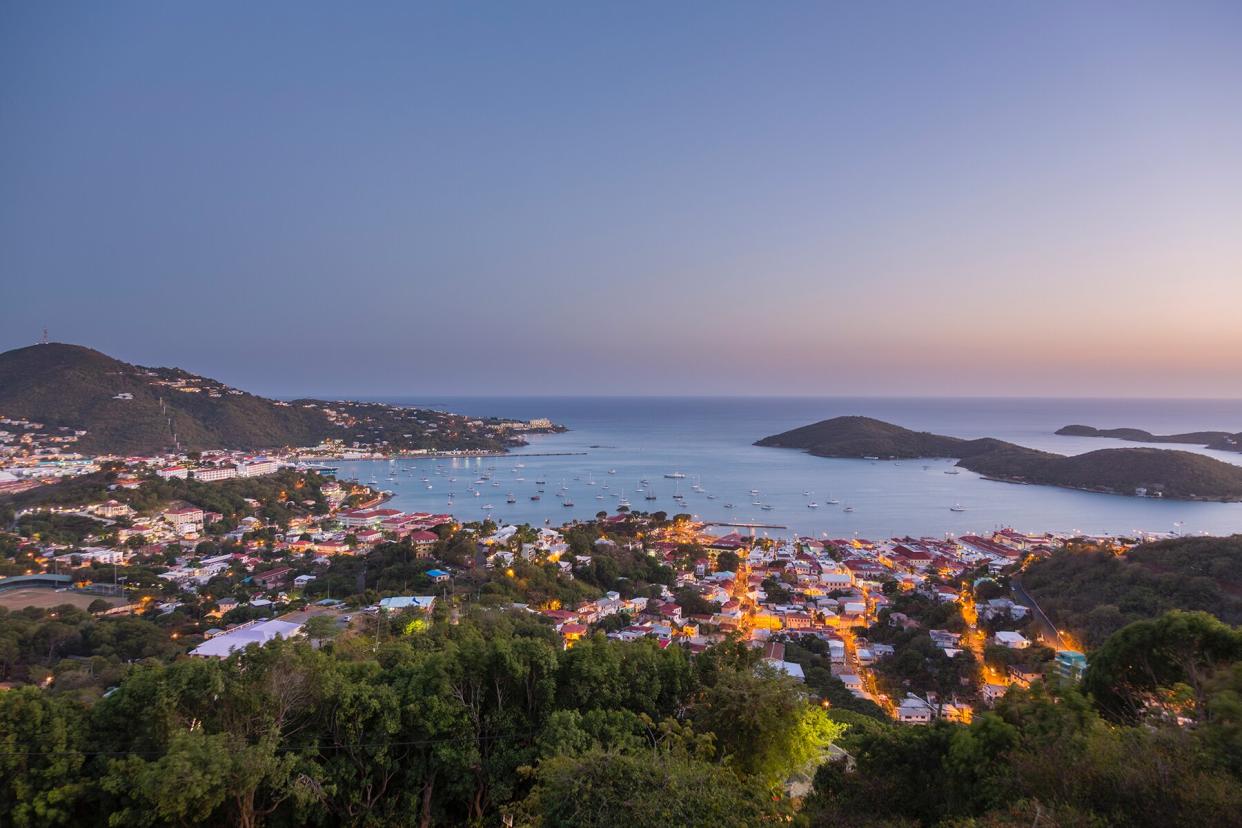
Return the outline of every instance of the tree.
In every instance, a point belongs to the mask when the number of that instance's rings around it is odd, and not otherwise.
[[[0,815],[0,820],[19,827],[36,826],[74,825],[86,818],[78,809],[84,803],[89,785],[83,770],[85,766],[86,710],[68,698],[52,696],[35,687],[24,687],[0,693]]]
[[[1172,611],[1156,619],[1132,623],[1108,638],[1092,655],[1084,680],[1084,686],[1106,713],[1117,718],[1133,720],[1153,711],[1163,713],[1175,708],[1202,720],[1207,714],[1207,687],[1217,669],[1242,659],[1242,630],[1230,627],[1207,613]],[[1188,687],[1188,711],[1176,698],[1178,685]]]
[[[335,616],[321,615],[310,616],[304,625],[304,631],[307,637],[312,640],[329,640],[336,637],[340,630]]]
[[[718,554],[716,561],[716,569],[721,572],[725,571],[736,572],[740,563],[740,559],[736,552],[730,550],[726,550]]]
[[[803,769],[843,732],[844,728],[830,720],[820,706],[808,703],[795,680],[762,666],[758,671],[734,670],[724,672],[692,712],[697,729],[715,732],[720,758],[727,758],[743,773],[774,784]]]
[[[656,751],[626,753],[594,749],[578,755],[568,754],[555,756],[540,762],[533,791],[522,804],[521,813],[530,823],[545,828],[599,828],[621,825],[648,828],[676,825],[691,828],[738,828],[776,821],[783,811],[759,784],[738,777],[732,770],[701,759],[664,755]]]

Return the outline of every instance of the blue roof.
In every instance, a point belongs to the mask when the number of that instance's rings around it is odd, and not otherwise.
[[[433,570],[428,570],[426,574],[433,578],[437,577],[448,576],[451,574],[447,572],[439,569],[431,569]]]

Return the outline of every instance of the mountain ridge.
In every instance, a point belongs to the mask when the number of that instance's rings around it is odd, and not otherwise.
[[[28,419],[54,427],[84,431],[75,445],[83,453],[141,454],[162,452],[179,446],[181,450],[210,449],[259,450],[313,445],[330,438],[360,444],[381,443],[394,450],[459,448],[493,450],[522,443],[516,439],[504,439],[465,427],[466,417],[383,404],[305,399],[290,401],[271,400],[177,368],[154,368],[127,363],[85,346],[48,342],[0,353],[0,416]]]

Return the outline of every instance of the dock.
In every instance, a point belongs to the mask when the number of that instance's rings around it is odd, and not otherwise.
[[[758,529],[779,529],[783,530],[789,528],[784,525],[768,524],[745,522],[728,522],[711,521],[703,523],[706,526],[716,526],[737,528]]]

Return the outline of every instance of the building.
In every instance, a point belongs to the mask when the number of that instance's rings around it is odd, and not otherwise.
[[[433,609],[436,600],[436,596],[397,596],[382,599],[379,603],[379,607],[384,610],[402,610],[410,608],[420,609],[426,611]]]
[[[996,644],[1013,649],[1027,649],[1030,645],[1030,641],[1019,633],[1010,631],[998,631],[995,635],[995,640]]]
[[[185,507],[163,511],[162,515],[163,519],[174,527],[179,533],[198,532],[202,530],[204,518],[204,511],[196,507]]]
[[[208,482],[230,479],[238,477],[238,470],[234,467],[217,467],[201,468],[194,471],[193,475],[196,480]]]
[[[237,476],[244,477],[253,477],[266,475],[276,473],[280,468],[279,462],[266,458],[255,458],[253,461],[241,464],[238,468],[237,472]]]
[[[286,567],[281,567],[269,571],[253,575],[252,579],[255,584],[269,590],[286,583],[289,579],[293,569]]]
[[[1087,666],[1087,658],[1083,653],[1072,650],[1058,650],[1055,656],[1055,668],[1058,674],[1073,681],[1081,680]]]
[[[261,646],[274,640],[290,638],[303,632],[301,624],[274,619],[248,625],[244,625],[209,639],[189,653],[192,657],[226,658],[232,653],[253,644]]]
[[[928,724],[932,720],[933,714],[931,706],[922,699],[910,694],[900,704],[898,710],[898,721],[909,724]]]

